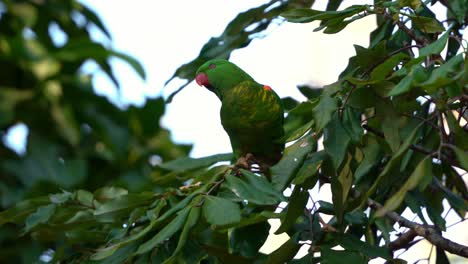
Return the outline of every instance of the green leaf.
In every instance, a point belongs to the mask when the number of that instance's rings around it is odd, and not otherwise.
[[[47,223],[49,220],[54,214],[56,209],[56,205],[54,204],[50,204],[48,205],[40,206],[35,212],[28,216],[28,217],[25,222],[25,228],[24,232],[26,233],[30,231],[35,227],[40,224]]]
[[[286,209],[286,213],[281,220],[281,224],[279,228],[275,232],[275,234],[280,234],[287,231],[294,225],[296,221],[299,216],[304,215],[304,212],[309,196],[308,190],[303,188],[299,186],[295,186],[291,195],[289,199],[288,205]]]
[[[432,174],[432,159],[429,155],[421,161],[405,183],[403,185],[396,193],[385,202],[384,206],[377,211],[375,215],[378,217],[384,216],[387,212],[392,211],[398,208],[403,201],[407,192],[415,188],[419,185],[421,181],[425,181],[427,187],[427,180],[423,180],[426,178],[432,180],[433,175]]]
[[[396,153],[394,153],[392,157],[385,166],[384,168],[377,177],[373,184],[366,193],[367,194],[363,197],[362,204],[367,203],[367,198],[371,196],[376,190],[379,186],[381,182],[392,175],[392,170],[399,165],[404,155],[413,142],[416,138],[418,134],[419,129],[423,123],[420,123],[411,133],[405,140]]]
[[[301,247],[302,245],[295,242],[293,238],[290,238],[283,244],[277,249],[268,255],[268,257],[266,263],[270,264],[289,263],[294,257],[297,253]]]
[[[192,207],[189,214],[186,222],[179,238],[178,244],[171,257],[164,262],[165,263],[172,263],[172,262],[176,256],[180,253],[187,242],[189,237],[190,232],[194,226],[198,223],[199,215],[200,217],[201,208],[199,207]]]
[[[333,236],[342,247],[347,250],[352,251],[356,251],[361,253],[371,258],[380,257],[386,259],[391,259],[391,255],[386,247],[380,247],[369,244],[359,239],[352,235],[348,234],[333,234]]]
[[[246,257],[254,257],[258,256],[258,252],[267,239],[269,232],[270,227],[269,222],[265,221],[246,226],[233,228],[230,232],[230,236],[229,243],[231,247],[234,254],[239,255]]]
[[[370,75],[370,79],[375,81],[380,80],[384,80],[390,75],[394,72],[395,67],[399,65],[400,63],[409,59],[411,58],[408,54],[400,52],[394,55],[387,59],[382,63],[375,67],[372,71]]]
[[[226,199],[207,195],[205,198],[203,206],[203,213],[208,223],[219,226],[226,225],[239,222],[241,219],[241,213],[240,208],[238,204]]]
[[[93,201],[94,201],[94,197],[92,193],[85,190],[78,190],[76,193],[76,198],[79,203],[83,205],[88,207],[92,207],[94,206]]]
[[[436,247],[436,259],[435,264],[450,264],[449,258],[448,258],[444,249],[439,247]]]
[[[363,129],[361,126],[361,112],[359,112],[349,107],[347,107],[344,112],[344,114],[342,124],[352,142],[356,144],[360,142],[363,135]]]
[[[97,26],[107,37],[107,38],[111,39],[111,35],[110,34],[104,25],[101,20],[96,14],[95,12],[83,5],[80,6],[81,11],[85,17]]]
[[[228,188],[239,197],[244,200],[247,200],[248,202],[260,205],[271,205],[276,204],[281,201],[276,195],[272,195],[268,192],[264,192],[263,188],[264,189],[269,189],[274,190],[273,188],[266,185],[261,188],[263,189],[258,189],[252,185],[250,181],[247,182],[233,175],[229,175],[224,178],[226,179],[225,186]],[[263,185],[263,183],[258,182],[257,185]],[[262,176],[254,176],[259,178]]]
[[[128,191],[125,189],[118,187],[114,187],[110,186],[112,187],[104,187],[97,190],[94,193],[95,198],[100,201],[111,200],[128,194]]]
[[[167,170],[179,172],[184,171],[196,169],[209,166],[217,162],[231,160],[233,156],[230,152],[225,154],[218,154],[201,158],[196,158],[184,157],[158,165],[162,168]]]
[[[108,257],[116,252],[120,248],[141,238],[152,230],[159,222],[164,220],[162,216],[161,219],[156,219],[159,215],[160,210],[167,205],[166,200],[158,200],[157,204],[153,211],[154,217],[149,219],[152,221],[142,230],[127,237],[118,243],[102,248],[99,248],[96,253],[91,256],[91,260],[100,260]]]
[[[370,108],[375,106],[377,99],[376,100],[376,95],[373,90],[366,86],[363,87],[355,89],[353,93],[351,93],[348,100],[347,105],[351,106],[351,107],[363,110],[367,108]]]
[[[315,139],[311,136],[306,136],[296,142],[292,145],[287,148],[284,153],[282,158],[279,163],[270,168],[271,177],[271,181],[276,190],[282,191],[293,179],[297,172],[301,167],[307,155],[311,152],[316,150],[317,145]]]
[[[146,79],[146,73],[143,67],[140,62],[131,56],[117,51],[112,50],[111,52],[110,50],[110,54],[125,61],[127,63],[138,73],[140,77],[144,80]]]
[[[366,141],[367,141],[364,146],[362,150],[364,155],[363,159],[359,163],[359,164],[354,173],[354,177],[357,184],[373,167],[375,167],[378,163],[382,155],[380,146],[377,141],[374,137],[367,134]]]
[[[419,64],[412,67],[411,67],[408,74],[402,79],[399,82],[388,94],[388,96],[395,96],[403,94],[409,91],[417,85],[419,85],[422,81],[426,80],[426,73],[424,72],[424,68],[420,65]]]
[[[33,199],[25,200],[20,202],[13,207],[7,210],[0,212],[0,226],[6,223],[19,223],[23,221],[29,214],[35,211],[40,207],[50,203],[49,197],[39,197]]]
[[[310,9],[308,8],[298,8],[296,9],[288,10],[288,11],[281,13],[281,16],[285,18],[290,22],[299,23],[308,23],[317,20],[313,17],[315,16],[322,13],[322,11]]]
[[[182,228],[186,222],[190,213],[191,209],[190,207],[185,207],[187,208],[182,209],[175,218],[152,238],[139,246],[135,254],[136,255],[145,253],[151,250],[163,242],[168,239]]]
[[[433,18],[421,16],[411,16],[413,15],[409,16],[414,26],[421,30],[422,32],[427,33],[436,33],[443,32],[445,29],[441,23],[435,19]]]
[[[344,263],[363,264],[367,263],[367,261],[359,252],[349,251],[342,251],[334,250],[324,247],[323,247],[321,251],[321,262],[319,263],[326,264],[340,264]]]
[[[318,20],[338,19],[343,20],[346,18],[363,11],[367,8],[365,5],[353,5],[343,10],[337,11],[321,11],[310,9],[300,8],[289,10],[280,14],[290,22],[299,23],[306,23]]]
[[[431,94],[436,92],[438,88],[442,88],[455,81],[464,75],[463,68],[463,63],[464,61],[463,54],[459,54],[453,57],[448,61],[440,66],[441,67],[436,68],[424,82],[417,84],[426,91]]]
[[[451,8],[448,9],[448,14],[450,14],[454,16],[458,22],[458,23],[463,24],[463,22],[465,18],[468,11],[468,3],[464,0],[453,0],[448,3]]]
[[[19,18],[24,25],[29,27],[33,26],[36,22],[38,15],[38,11],[33,4],[25,3],[16,3],[8,5],[9,12],[16,17]]]
[[[459,148],[455,146],[453,146],[453,149],[458,160],[461,166],[464,170],[468,171],[468,155],[466,152]]]
[[[337,103],[337,99],[331,97],[323,94],[320,98],[320,100],[318,104],[313,110],[315,123],[316,125],[316,131],[319,131],[323,129],[330,121],[332,117],[332,114],[336,111],[338,107]]]
[[[321,150],[322,151],[315,152],[309,155],[304,162],[304,163],[297,173],[292,183],[296,185],[300,185],[305,183],[304,182],[310,177],[314,177],[316,175],[318,181],[318,175],[316,174],[318,171],[322,163],[327,157],[327,155],[325,151]]]
[[[293,131],[288,135],[287,134],[286,141],[284,142],[289,142],[294,141],[298,139],[304,135],[305,133],[311,129],[314,123],[314,120],[312,120],[307,123],[303,125],[297,129]]]
[[[400,143],[400,137],[399,124],[397,121],[399,117],[398,113],[397,113],[392,101],[385,100],[380,102],[376,106],[377,115],[382,119],[381,125],[385,140],[392,151],[395,152],[399,149]]]
[[[94,211],[94,215],[98,216],[106,214],[115,213],[121,213],[134,208],[135,207],[150,203],[154,196],[150,193],[142,193],[140,194],[131,194],[119,196],[107,202],[98,205]]]
[[[324,89],[322,89],[318,87],[313,87],[305,85],[301,85],[297,87],[302,94],[310,100],[313,99],[318,98],[321,94],[323,90]]]
[[[242,174],[247,180],[249,184],[250,185],[256,189],[256,190],[269,195],[276,198],[281,201],[285,199],[284,198],[281,192],[275,189],[272,184],[268,181],[266,177],[263,177],[259,175],[255,174],[250,171],[244,169],[240,169],[240,170]]]
[[[418,9],[422,4],[421,0],[399,0],[398,3],[399,8],[408,6],[410,7],[414,10]]]
[[[67,191],[63,191],[62,193],[54,194],[50,194],[49,197],[51,202],[57,204],[62,204],[73,198],[73,193],[71,193]]]
[[[446,44],[450,34],[450,30],[447,30],[439,39],[424,47],[419,51],[419,57],[417,58],[424,58],[429,55],[438,54],[440,54],[444,48]]]
[[[331,184],[332,198],[336,216],[339,224],[342,224],[346,206],[348,199],[349,192],[351,188],[353,180],[352,172],[350,167],[350,163],[352,159],[348,153],[348,157],[346,162],[343,166],[338,172],[339,173],[337,176],[333,176],[331,180]]]
[[[344,158],[347,151],[348,146],[351,140],[343,126],[338,114],[335,114],[332,120],[327,126],[324,131],[324,139],[323,143],[325,151],[329,154],[333,162],[333,165],[336,171],[341,164]]]

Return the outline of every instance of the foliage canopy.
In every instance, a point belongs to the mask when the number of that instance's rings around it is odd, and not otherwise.
[[[150,97],[143,107],[118,107],[94,93],[90,75],[83,73],[82,65],[92,60],[118,85],[108,61],[112,57],[123,59],[144,79],[146,74],[137,60],[91,40],[88,26],[93,25],[110,37],[97,15],[75,0],[25,1],[2,0],[0,6],[0,133],[5,134],[12,127],[20,123],[28,127],[27,152],[17,153],[0,143],[0,201],[4,211],[0,213],[0,261],[31,263],[46,255],[54,262],[86,263],[365,263],[376,258],[405,263],[394,254],[397,250],[411,248],[421,236],[435,246],[437,263],[448,263],[447,252],[468,258],[468,248],[440,235],[448,228],[443,213],[445,206],[456,212],[462,221],[466,217],[468,193],[463,175],[468,169],[468,95],[467,42],[461,36],[468,23],[468,4],[463,0],[417,0],[375,1],[373,5],[356,5],[340,9],[341,1],[330,1],[324,11],[314,9],[314,1],[273,1],[239,14],[226,28],[222,35],[208,40],[196,59],[180,67],[173,76],[192,81],[196,70],[204,61],[214,58],[228,58],[232,51],[246,46],[273,21],[279,20],[300,23],[321,22],[317,30],[331,35],[345,29],[348,24],[368,16],[376,17],[377,27],[370,35],[370,47],[355,46],[356,54],[335,82],[318,89],[301,85],[298,89],[309,99],[303,103],[284,97],[287,114],[285,124],[286,140],[291,143],[280,162],[271,169],[271,182],[263,175],[216,163],[232,159],[230,154],[220,154],[198,159],[186,158],[190,147],[171,143],[168,131],[158,125],[164,111],[164,99]],[[269,219],[281,219],[281,224],[276,233],[287,233],[290,239],[270,254],[258,253],[269,233]],[[317,183],[320,187],[330,185],[333,202],[314,201],[309,192]],[[443,5],[447,13],[447,21],[439,21],[431,9],[436,2]],[[67,37],[65,43],[57,43],[50,32],[52,28],[59,28]],[[308,254],[300,259],[292,259],[303,244],[310,244]],[[418,216],[417,221],[404,218],[401,214],[408,208]],[[396,237],[399,226],[408,228]],[[291,194],[286,197],[283,191],[291,187]],[[323,148],[317,143],[323,139]]]

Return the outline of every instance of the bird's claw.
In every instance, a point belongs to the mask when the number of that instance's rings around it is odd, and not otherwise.
[[[241,156],[237,161],[234,166],[237,168],[241,168],[245,169],[250,170],[251,167],[254,163],[254,157],[251,153],[247,153],[245,156]]]

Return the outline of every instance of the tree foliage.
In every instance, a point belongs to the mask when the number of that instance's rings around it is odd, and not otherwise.
[[[197,58],[177,69],[174,76],[191,81],[198,66],[209,58],[229,58],[231,51],[246,46],[275,19],[295,23],[321,22],[316,30],[333,35],[352,22],[368,16],[376,17],[377,27],[370,35],[370,47],[355,46],[356,53],[335,82],[317,90],[302,85],[298,88],[308,99],[305,103],[286,98],[287,117],[285,123],[286,141],[291,142],[280,162],[271,168],[269,176],[216,163],[232,159],[229,153],[197,159],[185,157],[189,148],[171,143],[167,131],[157,125],[165,107],[163,99],[149,99],[144,107],[117,108],[105,99],[95,95],[89,78],[79,70],[86,60],[93,60],[115,81],[107,60],[112,56],[124,59],[144,78],[144,71],[135,59],[94,42],[89,36],[88,23],[107,33],[97,16],[85,7],[73,1],[18,2],[5,0],[0,23],[0,64],[2,75],[0,82],[0,128],[3,133],[20,121],[28,126],[27,153],[20,155],[0,144],[1,205],[9,209],[0,213],[0,259],[16,257],[26,262],[45,252],[56,262],[89,263],[364,263],[379,258],[400,264],[395,251],[409,248],[418,242],[417,235],[436,246],[437,263],[447,263],[446,251],[468,258],[468,248],[442,236],[447,227],[443,212],[445,207],[455,211],[462,221],[466,216],[468,192],[462,175],[468,170],[467,97],[468,84],[467,41],[462,39],[462,32],[468,23],[468,6],[464,0],[443,1],[397,0],[340,8],[341,1],[330,1],[324,11],[314,9],[313,1],[273,1],[239,14],[226,28],[222,35],[206,43]],[[276,233],[287,233],[290,239],[270,254],[259,253],[269,233],[269,219],[278,219],[282,222]],[[332,202],[313,200],[309,192],[315,185],[331,187]],[[69,37],[65,45],[57,45],[48,31],[51,24],[58,25]],[[447,20],[439,21],[431,9],[435,3],[441,3],[447,13]],[[300,259],[292,259],[304,243],[310,245],[308,254]],[[417,221],[406,219],[402,214],[407,208],[417,215]],[[152,168],[147,160],[157,157],[165,162]],[[65,16],[80,13],[81,22]],[[394,236],[399,226],[407,228],[398,236]],[[283,195],[286,188],[291,188],[291,195]],[[28,252],[20,256],[15,248]]]

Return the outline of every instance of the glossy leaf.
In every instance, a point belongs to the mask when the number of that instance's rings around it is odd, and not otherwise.
[[[181,158],[159,165],[161,168],[172,171],[181,172],[179,171],[191,170],[199,168],[208,166],[220,161],[227,161],[233,158],[232,153],[227,153],[225,154],[218,154],[206,157],[200,158],[193,158],[185,157]]]
[[[35,227],[40,224],[43,224],[48,222],[55,212],[56,208],[56,204],[48,204],[50,205],[45,205],[40,207],[33,213],[29,215],[25,222],[25,232],[28,232]]]
[[[407,192],[417,187],[425,178],[429,178],[429,183],[432,178],[432,162],[431,157],[427,157],[418,164],[416,168],[407,180],[400,189],[389,198],[386,202],[383,207],[376,212],[376,216],[384,216],[387,212],[395,210],[403,201]],[[426,187],[428,181],[424,181],[426,182],[425,186],[421,186],[422,190]]]
[[[382,155],[380,147],[378,143],[374,137],[370,136],[366,137],[367,143],[363,149],[362,149],[364,156],[362,160],[359,164],[354,173],[354,177],[357,183],[358,182],[376,165],[376,164],[380,159]]]
[[[411,20],[412,21],[414,26],[415,26],[423,32],[426,33],[439,33],[444,31],[445,29],[442,24],[435,19],[429,17],[417,16],[410,16]]]
[[[392,258],[391,257],[388,251],[385,247],[380,247],[372,245],[360,240],[354,236],[347,234],[343,234],[339,235],[336,235],[336,239],[341,246],[347,250],[361,252],[365,255],[371,258],[380,257],[386,259]]]
[[[331,122],[326,126],[324,133],[324,143],[323,141],[325,151],[329,154],[333,162],[334,168],[338,169],[346,155],[348,145],[351,140],[342,123],[338,116],[339,115],[335,115]]]
[[[453,149],[458,160],[461,166],[464,170],[468,170],[468,154],[464,151],[457,147],[453,147]]]
[[[367,198],[372,194],[373,194],[383,180],[390,176],[394,168],[398,166],[404,155],[417,136],[419,128],[420,128],[421,124],[417,126],[405,140],[396,153],[394,153],[392,157],[385,166],[376,179],[372,185],[366,193],[365,198],[362,202],[366,202]]]
[[[333,113],[337,110],[338,106],[337,105],[337,101],[336,99],[329,96],[323,95],[322,95],[318,104],[313,110],[315,123],[316,125],[316,131],[320,131],[321,130],[329,123],[332,118]]]
[[[363,263],[361,264],[367,263],[367,261],[362,255],[357,252],[353,251],[342,251],[334,250],[326,248],[323,248],[321,252],[321,262],[319,263],[328,264],[353,263],[358,264]]]
[[[238,204],[226,199],[208,195],[205,197],[203,207],[203,214],[208,222],[213,225],[219,226],[231,224],[239,222],[241,219],[241,213],[240,208]]]
[[[429,93],[435,93],[437,88],[441,88],[455,81],[460,78],[463,74],[462,67],[464,60],[463,55],[459,54],[437,68],[431,73],[428,79],[423,82],[418,84],[420,86]]]
[[[299,216],[304,214],[305,207],[309,198],[309,194],[308,190],[303,188],[299,186],[295,186],[295,187],[290,197],[288,205],[286,209],[286,213],[283,219],[282,219],[280,227],[275,231],[275,234],[280,234],[287,231],[294,225],[296,221]]]
[[[257,186],[261,186],[261,189],[257,189],[256,187],[252,185],[250,181],[245,181],[235,176],[229,175],[225,177],[226,181],[225,186],[228,188],[239,197],[252,203],[260,205],[270,205],[275,204],[281,201],[276,195],[272,195],[271,192],[275,191],[271,186],[265,185],[263,181],[254,181]],[[260,178],[262,176],[253,176]],[[267,192],[263,191],[267,188]]]
[[[201,213],[201,208],[199,207],[192,207],[188,216],[187,221],[184,226],[179,238],[179,240],[176,248],[174,251],[172,256],[163,263],[171,263],[178,254],[180,253],[187,242],[189,237],[190,232],[194,226],[198,223],[199,217]]]
[[[176,217],[166,226],[162,229],[153,237],[149,240],[139,246],[135,254],[142,254],[154,248],[163,242],[177,232],[183,227],[186,222],[190,212],[191,207],[186,207],[180,211]]]
[[[258,253],[259,250],[265,242],[268,236],[269,232],[270,226],[268,222],[261,222],[250,225],[233,229],[230,234],[230,243],[233,253],[241,256],[248,257],[255,257]]]
[[[270,168],[271,178],[271,182],[275,189],[281,191],[292,181],[297,172],[301,167],[307,155],[311,152],[315,150],[317,146],[314,138],[310,136],[306,136],[296,142],[292,145],[287,148],[282,158],[279,163]]]
[[[446,45],[449,35],[449,31],[447,31],[435,41],[432,43],[420,49],[419,54],[419,58],[434,54],[438,54],[442,52],[442,51]]]

